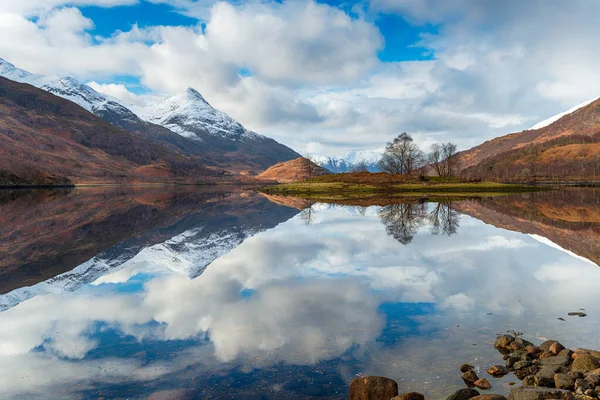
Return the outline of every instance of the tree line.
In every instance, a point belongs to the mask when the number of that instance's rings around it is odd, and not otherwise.
[[[399,135],[391,142],[387,143],[384,153],[379,163],[379,168],[384,172],[392,174],[412,175],[417,174],[425,175],[429,167],[436,175],[444,177],[455,176],[458,170],[457,161],[457,145],[451,142],[443,143],[436,143],[431,146],[430,151],[426,153],[420,149],[415,143],[411,135],[405,132]]]

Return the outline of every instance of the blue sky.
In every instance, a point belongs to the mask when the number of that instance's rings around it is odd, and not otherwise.
[[[432,143],[451,140],[463,149],[497,136],[526,129],[540,121],[580,103],[600,96],[600,82],[596,78],[600,56],[599,27],[600,3],[594,0],[529,1],[508,0],[501,5],[473,0],[380,0],[316,2],[312,0],[233,0],[4,0],[0,5],[0,57],[34,73],[75,77],[135,108],[142,107],[193,86],[212,104],[251,129],[272,137],[302,152],[333,155],[351,150],[376,150],[400,132],[408,131],[425,150]]]

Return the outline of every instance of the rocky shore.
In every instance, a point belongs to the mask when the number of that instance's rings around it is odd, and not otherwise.
[[[580,348],[573,350],[565,348],[562,344],[554,340],[545,341],[538,346],[520,337],[506,334],[498,337],[493,345],[503,356],[506,365],[492,365],[486,371],[491,380],[513,374],[523,383],[519,386],[515,385],[510,391],[507,397],[497,394],[481,394],[479,390],[488,391],[492,389],[492,385],[486,377],[479,377],[472,366],[466,363],[459,367],[461,376],[467,388],[457,390],[445,400],[600,400],[600,351],[590,350]],[[350,384],[350,400],[426,400],[422,394],[414,392],[399,394],[397,382],[385,377],[372,376],[356,377]]]

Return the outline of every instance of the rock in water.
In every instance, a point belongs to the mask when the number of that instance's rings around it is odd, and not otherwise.
[[[461,375],[461,377],[467,386],[470,388],[474,387],[474,384],[479,378],[475,372],[473,371],[467,371]]]
[[[572,369],[573,371],[588,372],[593,371],[600,368],[600,364],[596,358],[589,354],[579,354],[579,356],[573,360]]]
[[[480,389],[485,390],[490,390],[492,387],[488,380],[484,378],[481,378],[474,382],[474,386]]]
[[[494,343],[494,347],[503,353],[507,353],[509,352],[508,348],[510,345],[516,339],[512,336],[508,335],[502,335],[498,337]]]
[[[479,396],[479,392],[477,390],[469,388],[465,388],[467,389],[460,389],[458,390],[447,398],[446,400],[469,400],[474,397]]]
[[[539,348],[544,352],[550,352],[550,348],[553,344],[557,342],[558,341],[552,340],[548,340],[539,345]]]
[[[485,371],[489,374],[494,377],[501,377],[507,375],[509,372],[509,370],[503,366],[499,365],[496,365],[486,370],[488,371]]]
[[[462,365],[461,364],[460,371],[464,373],[470,371],[471,371],[475,368],[471,365],[466,363]]]
[[[524,386],[511,389],[507,400],[546,400],[550,399],[565,400],[575,400],[574,396],[571,391],[565,390],[544,388],[534,387],[527,387]]]
[[[358,377],[353,380],[350,385],[350,400],[371,400],[390,399],[398,395],[398,384],[393,380],[385,377],[375,376],[367,376],[363,377]]]
[[[392,398],[391,400],[425,400],[425,396],[417,392],[410,392],[408,393],[404,393]]]

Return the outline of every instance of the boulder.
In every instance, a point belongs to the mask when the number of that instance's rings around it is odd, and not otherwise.
[[[458,390],[447,398],[446,400],[469,400],[474,397],[479,396],[479,392],[477,390],[468,388],[466,389],[460,389]]]
[[[532,365],[532,362],[529,360],[523,360],[515,363],[514,363],[513,367],[516,371],[517,370],[528,367]]]
[[[550,348],[553,344],[557,342],[558,341],[552,340],[548,340],[539,345],[539,348],[544,352],[550,352]]]
[[[554,385],[557,389],[574,390],[575,379],[568,374],[563,373],[559,373],[554,375],[554,381],[555,385]]]
[[[393,380],[385,377],[375,376],[367,376],[363,377],[358,377],[352,380],[350,387],[350,400],[371,400],[390,399],[398,395],[398,384]]]
[[[574,353],[572,350],[568,349],[564,349],[557,355],[561,356],[565,356],[571,358],[573,358],[572,357]]]
[[[587,377],[586,375],[585,379],[593,388],[600,386],[600,376],[595,374],[587,374]]]
[[[542,350],[538,347],[533,345],[529,345],[524,348],[524,351],[526,351],[529,357],[532,358],[537,358],[542,352]]]
[[[541,360],[555,356],[554,355],[554,354],[548,351],[547,352],[543,352],[537,356]]]
[[[490,390],[492,387],[488,380],[484,378],[481,378],[474,382],[474,386],[482,390]]]
[[[571,358],[570,358],[565,355],[559,355],[557,356],[549,357],[541,360],[540,365],[543,367],[551,366],[554,367],[563,367],[567,366],[571,362]]]
[[[573,371],[590,372],[600,368],[600,364],[598,359],[589,354],[585,353],[580,355],[574,359],[571,367]]]
[[[589,374],[598,375],[600,376],[600,368],[589,372]]]
[[[510,372],[509,371],[508,369],[500,365],[496,365],[494,366],[489,368],[486,372],[490,375],[494,377],[501,377],[506,375]]]
[[[394,397],[390,400],[425,400],[425,396],[417,392],[410,392],[408,393],[404,393]]]
[[[575,400],[574,395],[570,391],[566,390],[522,386],[511,389],[507,400],[546,400],[550,399],[565,400]]]
[[[555,387],[555,375],[558,369],[557,367],[543,367],[535,376],[535,385],[542,387],[551,388]]]
[[[467,371],[461,375],[461,377],[467,386],[470,388],[474,387],[474,384],[479,378],[475,372],[473,371]]]
[[[549,350],[549,351],[555,355],[558,355],[561,351],[565,349],[565,348],[561,343],[557,341],[550,345]]]
[[[471,371],[475,368],[472,365],[468,364],[464,363],[466,364],[461,365],[460,370],[463,373],[470,371]]]
[[[593,389],[589,382],[584,379],[577,379],[574,385],[575,391],[577,391],[583,394],[583,393],[589,389]]]

